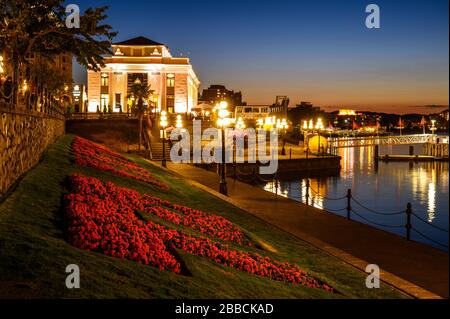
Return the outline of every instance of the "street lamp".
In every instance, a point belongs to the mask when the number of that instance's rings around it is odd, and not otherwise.
[[[264,120],[262,118],[258,118],[256,122],[257,127],[258,129],[262,129],[264,125]]]
[[[430,129],[433,135],[434,135],[437,129],[436,125],[435,127],[436,121],[437,120],[433,119],[431,121],[432,125]]]
[[[162,162],[162,166],[165,167],[166,167],[165,146],[166,132],[166,128],[168,124],[166,111],[162,111],[161,113],[160,120],[160,127],[162,128],[161,132],[161,136],[163,140],[163,147]]]
[[[182,119],[181,115],[177,115],[176,120],[176,128],[181,129],[183,126]]]
[[[321,138],[320,133],[321,130],[324,130],[324,126],[323,122],[321,118],[318,118],[314,126],[314,122],[312,119],[308,121],[306,119],[303,123],[304,144],[308,145],[307,146],[307,150],[309,150],[309,140],[307,143],[306,138],[311,131],[313,134],[316,129],[318,136],[318,152],[320,155],[320,147],[321,143],[320,142]]]
[[[236,128],[240,130],[242,130],[246,128],[246,126],[242,118],[243,117],[239,117],[237,120],[236,124]]]
[[[226,196],[228,195],[227,188],[226,176],[225,155],[225,127],[229,125],[230,119],[228,118],[229,112],[227,109],[228,103],[224,101],[219,103],[218,112],[218,116],[217,125],[221,128],[222,144],[222,153],[221,174],[220,187],[219,189],[220,193]]]
[[[285,138],[286,131],[288,127],[287,121],[284,117],[282,120],[278,119],[277,122],[277,126],[276,124],[277,129],[280,133],[281,130],[282,134],[282,140],[283,144],[282,148],[281,155],[286,155],[285,146],[286,141]]]
[[[318,118],[317,122],[315,127],[318,133],[318,150],[319,156],[321,153],[321,146],[320,139],[321,141],[320,131],[324,129],[324,126],[321,118]]]

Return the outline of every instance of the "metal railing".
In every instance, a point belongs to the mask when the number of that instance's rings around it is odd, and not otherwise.
[[[75,112],[77,113],[66,113],[65,116],[67,120],[115,120],[134,119],[138,119],[138,118],[135,114],[122,112],[123,113],[107,113],[85,112],[81,113]]]
[[[37,109],[34,108],[20,102],[16,105],[3,99],[0,99],[0,109],[2,112],[6,112],[19,114],[23,114],[37,116],[51,117],[60,119],[64,120],[64,114],[60,106],[52,103],[46,103],[42,105]]]
[[[340,197],[333,198],[322,195],[310,185],[310,180],[306,178],[306,182],[300,190],[305,192],[303,196],[297,197],[291,195],[288,197],[305,204],[328,212],[337,213],[346,213],[347,220],[352,220],[352,216],[356,216],[370,225],[392,229],[405,229],[405,236],[407,240],[411,240],[411,231],[425,239],[441,247],[448,249],[449,245],[438,241],[414,227],[413,220],[428,226],[428,227],[448,234],[449,230],[432,224],[418,215],[414,212],[411,203],[407,203],[405,208],[390,212],[381,212],[366,206],[353,195],[351,189],[348,189],[347,193]],[[266,183],[273,182],[275,187],[275,193],[277,194],[280,187],[280,183],[276,174],[263,179],[253,168],[252,173],[244,173],[233,167],[233,178],[249,184]],[[387,217],[404,216],[405,224],[387,223],[381,223],[363,215],[363,213]],[[320,204],[314,197],[329,201],[342,202],[342,206],[338,209],[333,209]]]

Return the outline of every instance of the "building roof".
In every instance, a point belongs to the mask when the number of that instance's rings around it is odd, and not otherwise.
[[[134,46],[156,46],[165,45],[142,36],[140,36],[135,38],[134,38],[117,43],[114,43],[114,45]]]

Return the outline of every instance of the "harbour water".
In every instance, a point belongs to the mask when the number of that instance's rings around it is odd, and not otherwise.
[[[357,201],[352,201],[351,219],[365,223],[377,228],[405,236],[406,212],[407,203],[411,203],[413,214],[411,220],[412,228],[411,239],[431,245],[442,250],[448,251],[449,233],[449,162],[375,162],[374,157],[374,147],[352,147],[339,149],[339,154],[342,158],[341,163],[341,170],[339,176],[315,178],[309,178],[310,187],[309,194],[309,204],[343,216],[347,216],[347,199],[343,198],[351,188],[353,198]],[[283,196],[306,203],[306,190],[307,182],[306,178],[292,180],[281,180],[277,189],[275,181],[266,183],[263,187],[268,191],[275,192]],[[380,146],[380,154],[408,154],[410,145]],[[415,154],[419,155],[423,154],[423,145],[414,145]]]

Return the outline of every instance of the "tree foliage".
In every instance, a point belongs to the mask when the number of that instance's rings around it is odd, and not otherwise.
[[[70,85],[73,80],[65,73],[58,70],[54,63],[48,62],[42,59],[36,59],[30,66],[31,76],[36,82],[36,84],[40,90],[45,89],[53,96],[60,98],[64,95],[67,94],[66,90],[66,86]]]
[[[139,120],[139,149],[141,148],[142,140],[142,123],[145,112],[148,110],[148,103],[145,103],[154,92],[149,85],[147,85],[139,81],[135,81],[130,88],[130,93],[127,98],[133,98],[132,112],[138,116]]]
[[[155,91],[151,90],[151,89],[149,85],[144,84],[140,82],[134,82],[130,88],[130,93],[127,98],[133,98],[134,102],[132,106],[132,110],[136,115],[141,116],[148,110],[148,105],[149,104],[145,103],[153,93]]]
[[[4,53],[6,61],[11,65],[14,71],[14,79],[16,88],[18,74],[24,65],[29,65],[31,55],[51,61],[56,55],[63,53],[72,54],[80,64],[90,69],[97,70],[104,66],[103,55],[111,53],[111,42],[117,33],[112,31],[112,27],[104,22],[107,17],[106,13],[107,7],[90,8],[80,15],[80,28],[68,28],[65,23],[68,15],[62,0],[0,0],[0,52]]]

